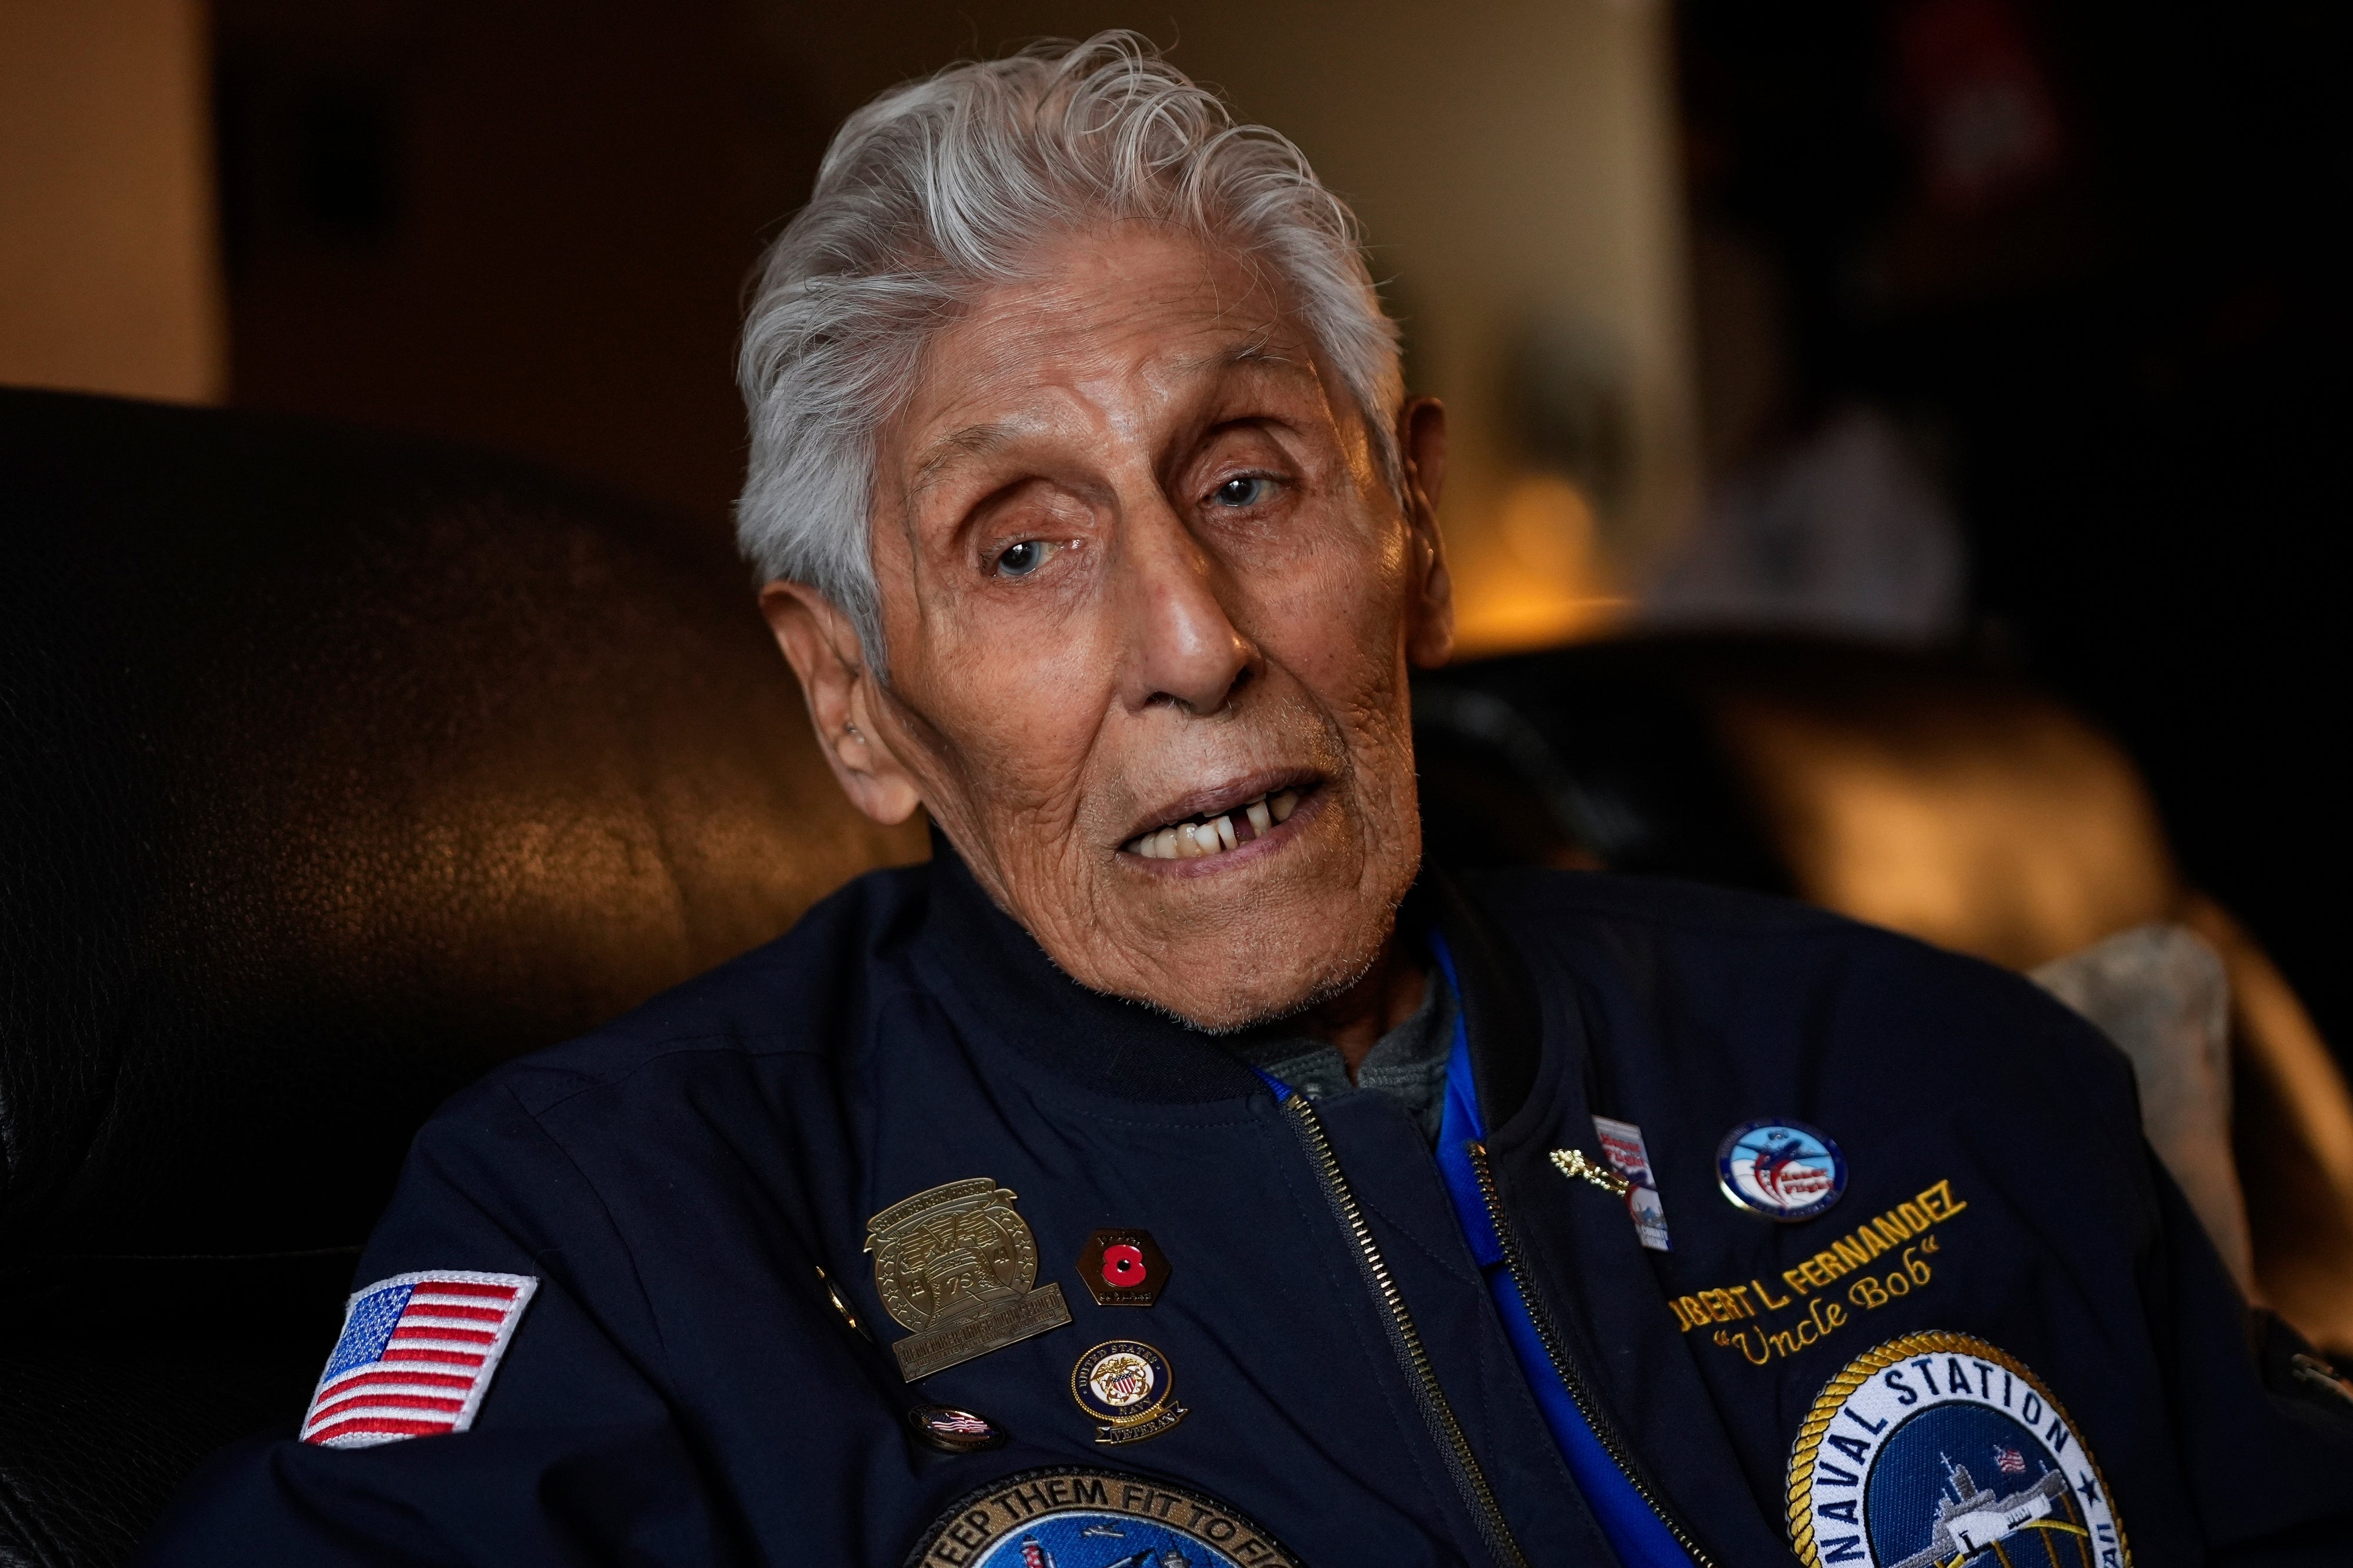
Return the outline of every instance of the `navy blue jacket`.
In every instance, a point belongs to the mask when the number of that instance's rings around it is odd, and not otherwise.
[[[447,1105],[422,1131],[357,1282],[438,1269],[537,1280],[469,1431],[349,1449],[276,1438],[234,1448],[200,1474],[146,1548],[147,1563],[1023,1563],[1414,1564],[1614,1561],[1544,1423],[1430,1151],[1395,1101],[1364,1091],[1289,1107],[1210,1037],[1070,983],[950,857],[860,879],[779,939],[578,1042],[509,1065]],[[1613,1454],[1702,1562],[1891,1563],[2010,1531],[2001,1563],[2353,1562],[2353,1419],[2286,1366],[2294,1343],[2247,1310],[2140,1133],[2129,1067],[2097,1034],[2021,979],[1890,934],[1776,900],[1598,875],[1533,873],[1424,884],[1408,914],[1441,931],[1460,974],[1495,1218],[1532,1315]],[[869,1217],[927,1188],[982,1176],[1007,1187],[1074,1321],[908,1384],[865,1249]],[[1760,1219],[1718,1191],[1719,1141],[1756,1119],[1796,1119],[1840,1142],[1852,1174],[1837,1205],[1801,1224]],[[1081,1352],[1117,1339],[1156,1348],[1187,1416],[1148,1441],[1106,1447],[1071,1387]],[[1673,1250],[1645,1250],[1620,1197],[1562,1170],[1556,1150],[1600,1160],[1594,1114],[1640,1125]],[[1169,1269],[1150,1308],[1098,1306],[1076,1270],[1087,1237],[1106,1226],[1148,1229]],[[1010,1441],[986,1452],[942,1453],[913,1439],[906,1416],[918,1405],[970,1411]]]

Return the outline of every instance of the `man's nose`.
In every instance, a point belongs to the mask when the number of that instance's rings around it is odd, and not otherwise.
[[[1260,665],[1259,650],[1234,625],[1221,595],[1231,590],[1223,569],[1164,501],[1156,501],[1124,518],[1119,574],[1121,609],[1128,627],[1120,695],[1131,710],[1140,710],[1156,702],[1173,702],[1198,715],[1220,711]]]

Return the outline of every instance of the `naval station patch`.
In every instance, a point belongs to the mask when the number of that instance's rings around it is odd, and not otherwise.
[[[1058,1467],[1019,1472],[971,1492],[943,1511],[905,1562],[905,1568],[1299,1568],[1298,1560],[1247,1518],[1211,1497],[1146,1477],[1078,1467]]]
[[[1826,1384],[1799,1429],[1788,1470],[1788,1525],[1796,1554],[1810,1568],[1846,1563],[1864,1568],[1944,1568],[1985,1558],[2012,1568],[2130,1568],[2122,1526],[2096,1461],[2054,1396],[2026,1367],[1998,1347],[1967,1335],[1933,1330],[1889,1341],[1855,1360]]]

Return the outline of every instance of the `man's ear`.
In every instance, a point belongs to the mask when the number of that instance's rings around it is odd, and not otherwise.
[[[807,585],[776,580],[765,585],[759,596],[760,608],[801,685],[821,751],[844,791],[863,815],[888,826],[905,821],[922,802],[914,780],[892,750],[877,720],[882,705],[874,678],[867,667],[854,625],[832,601]]]
[[[1419,397],[1409,400],[1398,415],[1398,441],[1402,466],[1416,577],[1408,652],[1413,665],[1431,668],[1446,663],[1454,644],[1454,611],[1451,581],[1436,513],[1447,470],[1448,439],[1444,406],[1434,398]]]

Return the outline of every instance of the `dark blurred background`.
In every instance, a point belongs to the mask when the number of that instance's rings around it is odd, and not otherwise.
[[[2246,916],[2294,978],[2341,1053],[2353,1022],[2341,898],[2349,865],[2336,744],[2348,700],[2348,619],[2338,601],[2348,339],[2343,208],[2348,153],[2344,95],[2330,90],[2342,16],[2319,4],[1950,0],[1767,5],[1694,0],[1677,13],[1678,66],[1704,382],[1732,383],[1741,372],[1710,361],[1761,341],[1778,370],[1766,392],[1721,390],[1711,405],[1714,441],[1771,443],[1859,397],[1893,410],[1926,436],[1959,521],[1969,564],[1963,637],[2055,687],[2119,735],[2149,776],[2189,874]],[[1736,325],[1751,297],[1766,299],[1769,326]]]
[[[2346,618],[2333,605],[2347,336],[2341,207],[2348,156],[2334,8],[2284,0],[1683,0],[1444,6],[1031,4],[818,7],[785,0],[356,0],[33,1],[11,10],[0,72],[0,379],[229,403],[438,436],[536,458],[670,510],[681,528],[723,531],[743,458],[731,353],[746,269],[807,188],[831,126],[890,81],[1023,37],[1133,25],[1301,142],[1366,217],[1385,285],[1408,322],[1413,379],[1456,405],[1465,453],[1446,520],[1461,569],[1471,652],[1507,651],[1646,624],[1782,625],[1950,649],[2030,673],[2116,734],[2148,774],[2189,874],[2253,926],[2337,1043],[2353,1037],[2335,734],[2347,706]]]

